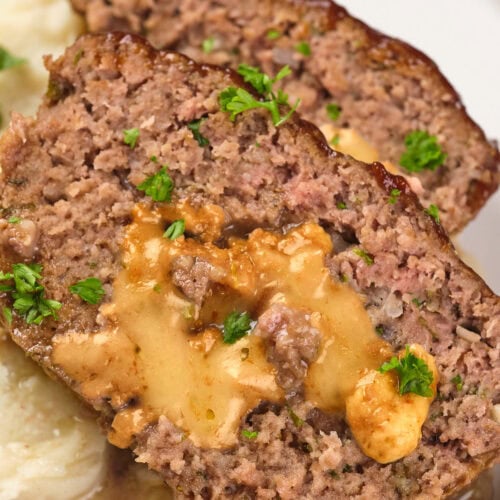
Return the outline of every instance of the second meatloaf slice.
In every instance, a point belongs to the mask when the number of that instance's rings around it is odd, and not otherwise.
[[[333,148],[350,153],[361,160],[389,162],[412,179],[411,185],[425,207],[432,203],[439,208],[443,225],[449,233],[457,232],[470,221],[498,186],[500,173],[500,157],[496,147],[488,142],[482,131],[468,116],[458,96],[434,63],[419,51],[400,41],[381,34],[349,15],[345,9],[330,1],[302,0],[159,0],[153,3],[130,0],[72,0],[74,7],[84,14],[90,31],[128,30],[146,36],[154,46],[179,51],[200,62],[221,64],[236,68],[241,63],[259,66],[267,73],[275,74],[285,63],[292,68],[294,77],[285,83],[285,89],[291,95],[302,99],[300,114],[321,128]],[[425,168],[420,172],[409,172],[398,165],[405,148],[405,137],[416,129],[436,136],[447,158],[436,170]],[[353,135],[342,133],[345,129],[355,130],[370,146],[348,148]]]
[[[14,340],[49,372],[59,377],[99,411],[114,443],[130,447],[183,496],[285,498],[416,498],[443,497],[467,483],[498,456],[498,355],[500,308],[498,297],[458,258],[439,225],[426,213],[402,177],[389,175],[380,164],[367,165],[329,149],[318,129],[294,116],[277,128],[266,109],[254,109],[238,115],[234,121],[221,109],[220,96],[229,87],[245,88],[242,80],[232,71],[199,65],[179,54],[157,51],[141,39],[126,35],[84,36],[59,59],[46,61],[51,74],[47,96],[34,120],[16,116],[1,141],[0,302]],[[238,330],[249,319],[238,318],[239,328],[222,327],[220,317],[197,318],[207,327],[201,338],[195,312],[205,300],[229,313],[238,306],[241,296],[227,295],[228,285],[251,295],[255,289],[245,270],[253,264],[238,247],[252,229],[248,240],[256,249],[294,232],[300,236],[280,249],[294,256],[307,242],[307,232],[321,235],[322,252],[310,253],[311,260],[296,258],[275,282],[286,280],[291,272],[302,271],[303,282],[291,284],[296,289],[316,284],[355,294],[360,308],[339,311],[337,302],[324,303],[314,292],[303,295],[303,302],[315,300],[326,315],[335,309],[338,323],[368,318],[370,336],[396,351],[416,342],[435,358],[439,375],[438,395],[432,404],[417,448],[408,455],[384,466],[367,457],[358,446],[341,410],[325,411],[303,399],[302,384],[308,366],[314,368],[320,340],[317,311],[277,303],[257,314],[254,332],[236,342]],[[144,427],[141,393],[135,393],[134,360],[160,360],[161,376],[150,376],[149,386],[176,390],[179,398],[215,382],[198,376],[196,363],[173,381],[170,372],[183,356],[161,362],[163,353],[180,344],[168,313],[172,304],[187,304],[178,321],[189,321],[193,328],[181,341],[204,364],[203,351],[236,352],[238,367],[251,367],[253,350],[238,347],[262,339],[269,347],[268,360],[277,367],[276,376],[256,380],[247,393],[255,405],[238,423],[235,445],[207,446],[162,414]],[[169,223],[178,218],[175,207],[189,201],[203,216],[199,225],[193,225],[189,209],[185,207],[186,236],[172,240],[180,226],[166,224],[152,244],[142,246],[153,225],[165,222],[155,214],[170,212]],[[125,308],[141,322],[140,343],[149,343],[147,348],[113,340],[114,316]],[[172,250],[191,244],[191,255],[164,254],[171,272],[161,272],[124,290],[122,276],[147,274],[160,246]],[[69,287],[91,276],[101,279],[105,293],[102,305],[84,302]],[[46,316],[41,324],[23,306],[35,297],[37,312],[47,298],[61,302],[57,320]],[[15,295],[9,271],[25,269],[17,286],[34,287],[22,279],[36,278],[45,289],[26,296]],[[255,400],[255,391],[276,383],[288,392],[289,399]],[[131,442],[118,442],[112,433],[133,424],[138,429]],[[199,245],[212,237],[212,255],[222,255],[218,262],[207,260]],[[201,413],[202,425],[220,417],[217,405]],[[174,184],[154,185],[151,176],[166,175],[166,166]],[[124,368],[130,370],[108,385],[100,379]],[[220,239],[208,233],[212,224],[224,225]],[[133,249],[143,260],[139,267],[126,256]],[[236,256],[230,266],[224,256],[231,244]],[[160,338],[151,344],[151,333],[164,325]],[[137,217],[143,218],[145,232],[137,233]],[[92,345],[104,350],[107,358],[96,357]],[[264,262],[266,273],[277,273],[270,262]],[[335,376],[341,383],[343,375],[334,361]],[[151,314],[160,315],[161,322],[146,322]],[[75,348],[61,358],[61,345]],[[217,381],[223,393],[231,379]],[[139,409],[132,422],[121,417]],[[29,272],[21,264],[40,264]],[[233,338],[222,344],[221,331]],[[81,371],[91,375],[82,381]],[[185,390],[186,379],[194,383]]]

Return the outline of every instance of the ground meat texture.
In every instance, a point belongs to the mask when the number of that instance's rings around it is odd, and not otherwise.
[[[16,116],[0,142],[0,206],[10,214],[32,221],[39,231],[34,260],[44,265],[43,280],[47,296],[63,302],[58,321],[47,320],[40,326],[28,326],[15,316],[11,330],[12,337],[28,354],[78,392],[78,387],[50,361],[52,336],[70,331],[91,332],[104,326],[97,306],[86,304],[68,292],[68,286],[91,275],[101,278],[109,298],[114,278],[122,267],[120,245],[135,202],[149,200],[135,187],[162,165],[168,165],[176,199],[189,198],[196,205],[215,203],[223,206],[231,227],[263,227],[276,230],[305,220],[321,223],[339,244],[326,261],[333,280],[346,281],[365,298],[378,330],[397,350],[416,340],[435,356],[440,373],[439,397],[434,401],[417,450],[397,463],[382,466],[362,455],[341,415],[323,415],[305,402],[293,406],[297,419],[285,407],[263,403],[246,417],[241,426],[259,432],[257,439],[240,438],[239,446],[223,451],[197,448],[164,417],[141,433],[133,447],[140,459],[159,472],[180,496],[284,498],[424,498],[445,496],[465,484],[499,455],[499,426],[493,418],[493,405],[500,401],[499,372],[500,302],[479,277],[460,261],[441,228],[427,215],[403,178],[389,175],[380,164],[367,165],[329,149],[317,128],[295,115],[277,129],[264,109],[242,113],[233,123],[220,108],[217,95],[229,85],[243,86],[243,81],[230,71],[199,65],[176,53],[158,52],[142,40],[128,35],[84,36],[58,60],[46,59],[50,75],[49,93],[34,119]],[[202,132],[210,144],[201,148],[186,124],[203,116]],[[0,269],[5,271],[21,257],[3,246],[0,252]],[[124,143],[122,131],[136,126],[141,131],[134,149]],[[103,400],[98,407],[107,423],[113,415],[113,409]],[[402,191],[396,204],[387,203],[392,189]],[[361,248],[372,258],[364,260],[352,250]],[[464,381],[460,390],[451,380],[458,374]],[[11,306],[10,300],[1,294],[0,307]]]
[[[284,81],[285,90],[293,97],[301,97],[300,113],[318,126],[326,123],[353,128],[379,151],[381,159],[397,165],[404,149],[404,138],[412,130],[424,130],[437,137],[447,155],[446,163],[435,171],[424,170],[411,182],[425,207],[432,203],[439,207],[443,226],[451,233],[458,231],[470,221],[498,186],[500,175],[500,156],[495,145],[489,144],[480,128],[469,118],[458,96],[433,62],[420,52],[404,43],[378,33],[350,15],[342,8],[330,1],[298,0],[160,0],[153,3],[130,0],[71,0],[76,10],[84,14],[90,31],[125,30],[145,35],[155,46],[179,51],[200,62],[226,65],[235,68],[241,63],[256,65],[272,75],[287,63],[295,73]],[[327,117],[326,106],[332,103],[339,104],[341,111],[340,117],[333,122]],[[311,56],[304,56],[296,50],[297,45],[305,42],[310,46]],[[210,51],[202,44],[206,39],[214,43]]]
[[[255,334],[263,338],[267,349],[267,359],[277,368],[277,382],[287,393],[288,397],[293,397],[301,392],[309,364],[315,360],[318,352],[321,336],[320,331],[311,324],[311,312],[294,309],[278,303],[273,305],[260,316],[256,327]]]

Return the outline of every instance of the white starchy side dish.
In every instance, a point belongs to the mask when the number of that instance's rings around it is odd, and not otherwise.
[[[171,498],[157,477],[148,473],[143,467],[135,466],[118,480],[123,488],[119,493],[113,480],[109,479],[109,450],[104,437],[98,429],[94,416],[87,413],[69,392],[45,376],[42,371],[25,357],[0,331],[0,449],[0,500],[29,499],[65,500],[91,498],[106,500],[113,498],[137,498],[154,499]],[[83,28],[81,21],[71,10],[66,0],[1,0],[0,33],[0,46],[7,48],[12,54],[30,60],[26,65],[0,72],[0,130],[8,125],[10,111],[15,111],[29,116],[35,111],[46,88],[46,71],[43,66],[42,56],[49,53],[58,55],[76,38]],[[492,248],[499,248],[496,242]]]

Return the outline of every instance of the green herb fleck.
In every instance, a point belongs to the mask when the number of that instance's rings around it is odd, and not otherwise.
[[[69,287],[70,292],[74,294],[79,296],[82,300],[91,304],[97,304],[101,301],[105,294],[105,292],[102,286],[102,283],[100,279],[94,277],[90,277],[74,284]]]
[[[424,306],[424,301],[420,300],[420,299],[416,297],[412,299],[412,303],[416,305],[418,308],[422,308],[423,304]]]
[[[161,289],[161,287],[159,283],[156,283],[153,287],[153,291],[157,293],[160,293]]]
[[[300,42],[295,46],[295,50],[302,55],[307,57],[311,55],[311,50],[310,46],[307,42],[303,41],[301,42]]]
[[[374,260],[372,256],[370,255],[364,250],[360,248],[355,248],[354,247],[353,252],[354,253],[361,258],[362,258],[366,265],[370,266],[374,264]]]
[[[152,155],[150,158],[150,161],[154,163],[157,163],[158,161],[158,159],[156,155]]]
[[[379,370],[382,374],[392,370],[396,370],[399,381],[399,394],[414,393],[421,396],[428,397],[433,397],[433,392],[431,386],[433,379],[433,375],[425,361],[417,357],[409,351],[409,347],[407,344],[405,355],[400,359],[396,357],[392,357],[390,361],[383,363]]]
[[[294,425],[299,428],[303,426],[305,422],[304,421],[304,420],[297,415],[292,409],[290,406],[287,406],[287,410],[290,417]]]
[[[406,150],[400,158],[400,165],[405,168],[408,172],[420,172],[425,169],[433,171],[443,164],[446,159],[447,155],[443,153],[436,137],[430,135],[425,131],[417,130],[408,134],[405,139]]]
[[[207,38],[202,42],[202,49],[205,54],[209,54],[214,50],[215,44],[215,40],[213,36],[211,36]]]
[[[341,282],[346,283],[350,280],[349,279],[347,275],[346,274],[342,274],[340,277]]]
[[[394,205],[398,201],[400,194],[401,196],[401,191],[398,189],[392,189],[389,196],[388,203]]]
[[[342,470],[343,473],[351,473],[353,470],[352,466],[349,464],[345,464]]]
[[[241,432],[242,436],[247,439],[252,440],[256,439],[257,438],[259,434],[258,431],[252,431],[245,429],[244,428]]]
[[[123,140],[126,145],[130,146],[131,149],[134,149],[135,147],[140,134],[140,132],[138,128],[133,128],[129,129],[123,130]]]
[[[335,470],[331,469],[326,472],[334,479],[339,479],[340,477],[338,473]]]
[[[183,234],[184,234],[185,228],[185,221],[184,219],[180,219],[175,221],[166,229],[162,237],[172,240],[174,240]]]
[[[0,46],[0,70],[4,70],[16,67],[27,63],[27,59],[17,57],[11,54],[4,48]]]
[[[347,209],[347,206],[345,202],[341,201],[340,201],[336,203],[336,207],[340,210],[344,210]]]
[[[143,191],[146,195],[151,197],[155,202],[171,202],[171,196],[174,186],[173,181],[167,172],[166,166],[162,166],[159,172],[145,179],[142,183],[137,186],[137,190]]]
[[[234,311],[228,315],[224,321],[223,328],[223,342],[229,344],[233,344],[240,339],[247,335],[251,329],[251,319],[248,313],[245,312],[241,313]]]
[[[83,56],[84,54],[84,53],[83,49],[79,49],[81,50],[78,50],[74,57],[73,62],[74,65],[76,66],[79,62]]]
[[[5,307],[1,310],[3,311],[3,315],[6,321],[9,326],[12,324],[12,311],[10,308],[6,307]]]
[[[341,112],[341,109],[339,105],[335,103],[331,103],[326,105],[326,111],[328,116],[332,121],[336,121],[339,117]]]
[[[270,112],[274,125],[278,127],[290,118],[297,108],[300,102],[298,99],[292,108],[288,100],[288,96],[280,88],[277,93],[273,92],[272,87],[278,81],[292,73],[288,66],[284,66],[272,80],[269,76],[261,72],[258,68],[242,64],[238,68],[238,73],[243,76],[244,81],[248,83],[262,95],[263,100],[256,99],[252,94],[242,88],[229,87],[222,91],[219,96],[219,101],[222,111],[230,113],[230,119],[234,121],[237,115],[245,111],[258,108],[262,108],[266,109]],[[285,115],[281,115],[280,110],[280,105],[286,105],[289,109]]]
[[[19,263],[12,265],[12,272],[6,273],[0,272],[0,281],[13,281],[13,284],[0,284],[0,292],[8,292],[14,301],[13,308],[28,324],[40,324],[44,318],[51,316],[55,319],[57,319],[56,311],[60,309],[62,305],[59,302],[45,298],[45,289],[38,281],[42,279],[41,273],[43,269],[41,265],[35,264],[25,264]]]
[[[461,391],[463,388],[464,383],[462,377],[458,374],[451,379],[451,381],[455,386],[458,391]]]
[[[334,146],[337,146],[340,142],[340,136],[339,134],[335,134],[331,140],[330,139],[330,144]]]
[[[278,39],[281,35],[281,32],[275,29],[270,29],[267,33],[267,39],[270,40],[274,40]]]
[[[385,331],[383,326],[380,325],[376,327],[375,330],[377,334],[377,335],[382,336],[384,335]]]
[[[430,206],[423,211],[433,218],[435,222],[439,224],[440,222],[439,210],[437,206],[433,204],[429,205]]]
[[[201,134],[200,129],[200,127],[201,123],[207,118],[200,118],[200,119],[190,122],[187,126],[189,130],[191,130],[193,137],[198,143],[200,147],[204,147],[209,145],[210,143],[208,139]]]
[[[16,224],[20,223],[22,219],[21,218],[16,216],[13,216],[8,219],[8,223],[12,224]]]

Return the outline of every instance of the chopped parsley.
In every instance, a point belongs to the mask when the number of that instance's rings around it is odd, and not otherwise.
[[[146,195],[151,197],[155,202],[163,202],[165,201],[170,202],[174,185],[173,181],[167,172],[166,166],[162,166],[159,172],[150,176],[137,186],[137,190],[143,191]]]
[[[363,259],[364,262],[369,266],[373,265],[374,261],[373,257],[369,255],[366,251],[361,248],[354,248],[353,251],[356,255]]]
[[[426,213],[433,218],[435,222],[439,224],[440,223],[439,210],[437,206],[433,204],[432,203],[429,207],[424,210],[425,212]]]
[[[201,123],[207,118],[201,118],[197,120],[194,120],[187,125],[187,127],[192,133],[193,137],[198,143],[200,147],[204,147],[209,145],[210,143],[208,139],[201,134],[200,129],[200,127]]]
[[[446,159],[447,155],[443,153],[436,137],[430,135],[425,131],[417,130],[408,134],[405,138],[406,151],[402,155],[400,159],[400,165],[405,168],[408,172],[420,172],[425,169],[433,171],[443,164]]]
[[[123,130],[123,140],[126,145],[130,146],[131,149],[134,149],[135,147],[140,134],[140,132],[138,128],[133,128],[129,129]]]
[[[347,206],[345,202],[341,201],[340,201],[336,203],[336,207],[340,210],[344,210],[347,209]]]
[[[222,91],[219,97],[219,101],[222,111],[230,113],[230,119],[234,121],[237,115],[245,111],[258,108],[262,108],[266,109],[270,112],[274,126],[280,126],[295,112],[300,102],[299,98],[294,105],[290,106],[287,95],[280,88],[276,94],[272,89],[275,83],[292,73],[288,66],[284,66],[272,80],[269,76],[261,72],[258,68],[242,64],[238,68],[238,73],[243,77],[244,81],[250,84],[262,96],[263,100],[256,99],[252,94],[242,88],[229,87]],[[284,115],[280,114],[280,105],[285,105],[291,109]]]
[[[334,146],[337,146],[339,144],[340,140],[340,136],[339,134],[335,134],[330,141],[330,144]]]
[[[241,432],[242,436],[247,439],[252,440],[257,438],[259,434],[258,431],[251,431],[247,429],[243,429]]]
[[[349,473],[353,472],[353,467],[349,464],[345,464],[342,470],[343,473]]]
[[[311,55],[311,50],[310,46],[307,42],[303,41],[301,42],[300,42],[295,46],[295,50],[302,55],[307,57]]]
[[[17,57],[11,54],[4,48],[0,46],[0,71],[16,67],[25,64],[27,61],[27,59]]]
[[[21,218],[16,216],[13,216],[8,219],[8,223],[12,224],[16,224],[20,223],[22,219]]]
[[[388,203],[394,205],[398,201],[400,194],[401,196],[401,191],[398,189],[392,189],[389,196]]]
[[[272,29],[267,32],[267,39],[270,40],[274,40],[278,39],[281,35],[280,31],[279,31],[275,29]]]
[[[11,325],[12,321],[12,311],[10,308],[6,307],[5,307],[2,309],[3,315],[8,325]]]
[[[8,292],[13,300],[13,309],[29,324],[41,324],[44,319],[50,316],[57,320],[56,311],[62,307],[61,303],[57,301],[45,298],[45,289],[39,282],[42,278],[41,274],[43,267],[38,264],[25,264],[20,263],[12,265],[12,272],[6,273],[0,272],[0,281],[10,281],[14,284],[0,284],[0,292]],[[12,321],[12,313],[9,309],[10,315],[4,309],[3,312],[7,319]]]
[[[162,237],[172,240],[174,240],[183,234],[184,234],[185,228],[185,221],[184,219],[180,219],[175,221],[166,229]]]
[[[451,380],[451,381],[455,386],[458,391],[461,391],[463,388],[464,383],[462,377],[459,375],[455,375]]]
[[[332,121],[336,121],[339,117],[341,112],[341,109],[339,105],[335,103],[331,103],[326,105],[326,111],[328,116]]]
[[[97,304],[101,301],[105,294],[105,292],[102,286],[102,282],[97,278],[93,277],[89,277],[74,284],[69,287],[70,292],[74,294],[79,296],[82,300],[91,304]]]
[[[223,326],[223,342],[229,344],[233,344],[248,334],[251,329],[251,319],[248,313],[241,313],[234,311],[225,318]]]
[[[422,308],[423,304],[424,306],[424,301],[420,300],[420,299],[416,297],[412,299],[412,303],[414,303],[418,308]]]
[[[382,374],[392,370],[396,370],[399,381],[399,394],[414,393],[421,396],[428,397],[433,397],[433,392],[431,386],[433,379],[433,375],[425,361],[417,357],[409,351],[409,347],[407,344],[405,355],[400,359],[397,357],[392,357],[390,361],[383,363],[379,370]]]
[[[304,420],[297,415],[292,409],[290,406],[287,406],[287,410],[290,417],[294,425],[299,428],[303,426],[305,422],[304,421]]]
[[[384,336],[385,331],[383,326],[380,325],[376,327],[375,330],[378,336]]]
[[[209,54],[214,50],[215,44],[215,40],[213,36],[211,36],[207,38],[202,42],[202,49],[205,54]]]

